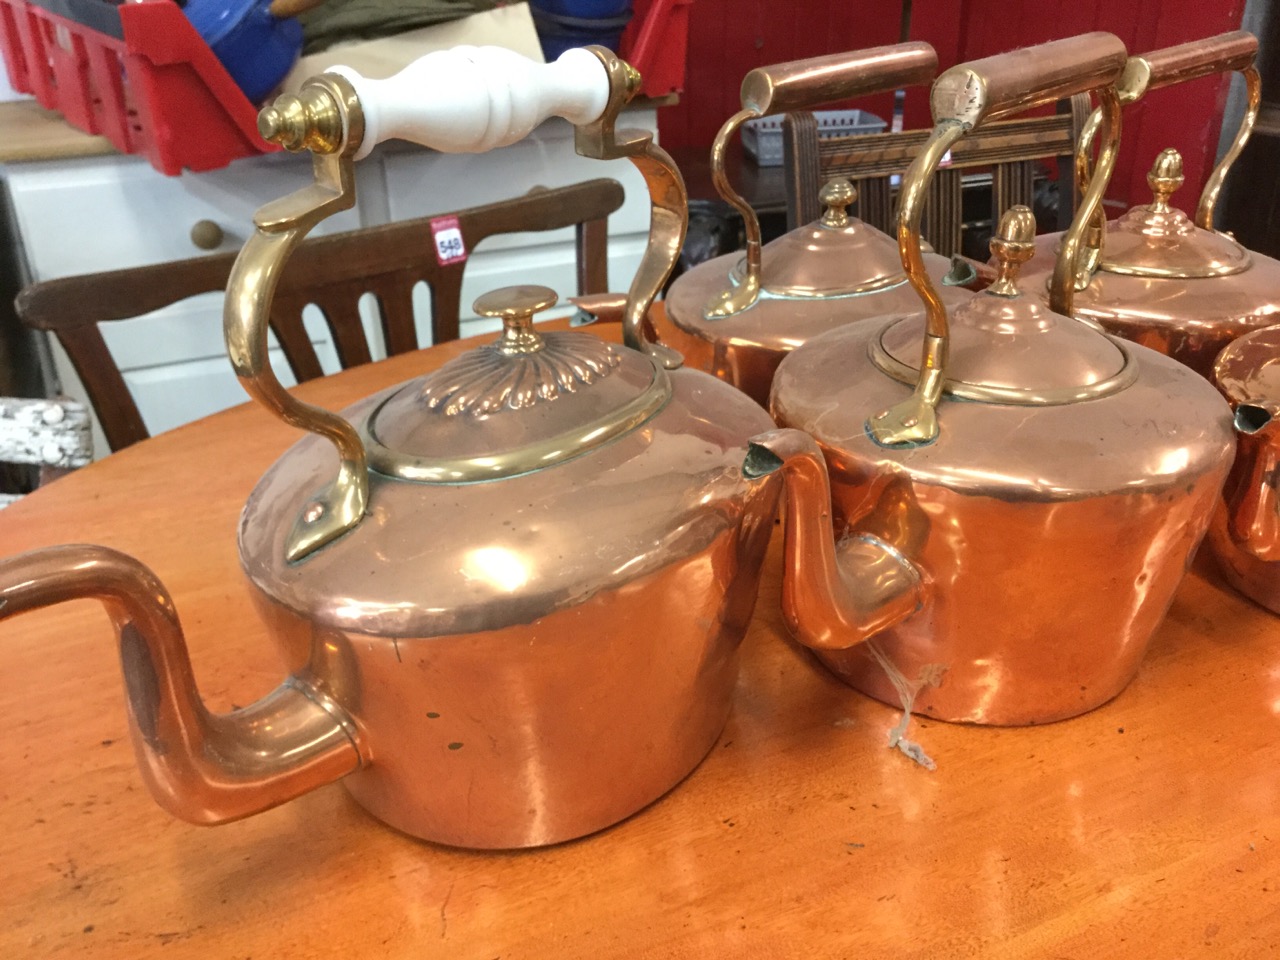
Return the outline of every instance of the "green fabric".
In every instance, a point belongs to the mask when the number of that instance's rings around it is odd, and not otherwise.
[[[349,40],[366,40],[390,35],[421,27],[449,21],[492,9],[499,4],[499,0],[326,0],[320,6],[299,16],[304,32],[304,55],[320,52],[336,43]]]

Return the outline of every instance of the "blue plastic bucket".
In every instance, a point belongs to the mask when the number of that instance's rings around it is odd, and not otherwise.
[[[632,16],[632,0],[531,0],[530,8],[545,57],[549,61],[554,60],[567,49],[595,44],[617,51],[624,30]]]

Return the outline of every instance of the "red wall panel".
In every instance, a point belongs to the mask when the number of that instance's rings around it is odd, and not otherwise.
[[[901,8],[899,0],[872,3],[853,0],[696,0],[691,11],[686,84],[680,104],[660,112],[661,138],[670,147],[708,148],[721,123],[738,109],[738,89],[742,76],[754,66],[893,42],[899,38]],[[942,67],[1019,47],[1097,29],[1113,31],[1135,54],[1238,28],[1246,0],[1019,0],[913,0],[910,37],[933,43]],[[1187,184],[1177,199],[1184,208],[1195,206],[1195,194],[1212,168],[1228,80],[1209,78],[1155,93],[1125,110],[1122,149],[1110,196],[1129,205],[1150,199],[1144,176],[1158,152],[1169,145],[1183,152]],[[929,126],[926,92],[909,92],[906,122],[908,127]],[[884,96],[856,102],[886,118],[892,102]]]

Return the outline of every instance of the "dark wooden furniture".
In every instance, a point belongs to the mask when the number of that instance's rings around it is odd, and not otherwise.
[[[314,303],[323,313],[343,369],[372,360],[357,306],[361,296],[371,291],[378,299],[387,352],[392,355],[418,349],[411,294],[419,280],[430,286],[433,343],[455,340],[459,336],[460,298],[465,262],[439,265],[430,223],[436,216],[306,240],[284,269],[273,307],[271,326],[298,383],[320,377],[323,372],[302,320],[302,309]],[[97,324],[104,322],[131,319],[202,293],[224,289],[236,254],[225,254],[42,282],[23,289],[15,300],[16,313],[26,325],[55,334],[80,376],[113,452],[150,436]],[[494,234],[577,227],[578,294],[605,293],[607,286],[607,217],[621,206],[625,195],[619,182],[603,178],[561,188],[537,191],[516,199],[459,211],[455,215],[468,250]]]
[[[1027,117],[993,123],[972,133],[953,147],[950,162],[933,177],[924,213],[923,234],[940,255],[963,253],[962,177],[983,168],[991,170],[991,222],[997,222],[1002,212],[1017,203],[1033,207],[1035,178],[1039,160],[1058,158],[1059,228],[1065,228],[1075,208],[1073,158],[1076,139],[1091,109],[1087,95],[1073,97],[1057,115]],[[885,232],[892,232],[894,177],[902,174],[929,137],[930,130],[821,138],[813,113],[795,112],[784,118],[784,163],[788,201],[788,229],[814,220],[823,213],[818,197],[822,185],[834,177],[849,177],[858,189],[858,201],[851,211],[864,221]]]

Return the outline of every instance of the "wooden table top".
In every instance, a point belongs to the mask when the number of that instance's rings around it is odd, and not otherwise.
[[[150,958],[642,958],[1155,958],[1280,957],[1280,624],[1227,589],[1203,566],[1187,578],[1136,680],[1117,700],[1083,717],[1039,728],[993,729],[915,720],[910,730],[939,764],[931,773],[884,744],[898,712],[845,688],[787,638],[779,613],[779,536],[774,539],[730,721],[718,744],[684,784],[631,819],[596,836],[543,850],[480,854],[421,843],[380,825],[333,785],[255,818],[211,829],[172,820],[151,801],[134,766],[111,627],[99,606],[81,601],[0,623],[0,712],[9,731],[0,745],[0,956]],[[139,444],[50,485],[0,514],[0,554],[72,540],[98,542],[127,551],[151,566],[171,589],[188,634],[201,691],[214,710],[247,703],[278,684],[281,664],[254,613],[235,553],[238,512],[257,477],[297,434],[248,404]],[[311,401],[336,407],[435,365],[461,348],[453,344],[313,381],[298,392]]]

